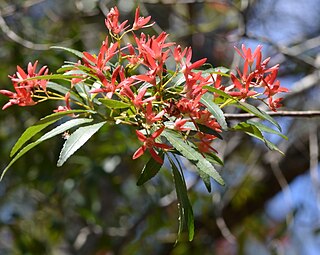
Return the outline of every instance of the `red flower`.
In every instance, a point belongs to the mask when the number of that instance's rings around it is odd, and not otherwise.
[[[280,102],[284,99],[282,98],[278,98],[274,100],[272,99],[274,98],[270,97],[269,100],[268,104],[270,109],[275,112],[277,111],[276,109],[283,106],[282,105]]]
[[[10,98],[9,102],[5,104],[2,108],[2,110],[4,110],[9,107],[16,104],[16,105],[23,106],[35,105],[37,103],[32,100],[32,94],[30,90],[23,87],[19,87],[18,83],[13,83],[16,93],[6,90],[0,90],[0,94],[1,94]]]
[[[182,98],[178,101],[176,105],[179,111],[180,112],[187,115],[192,116],[196,116],[198,111],[200,110],[200,104],[199,102],[202,96],[202,94],[200,94],[194,99]]]
[[[38,61],[36,61],[33,66],[30,62],[27,68],[27,73],[19,66],[17,66],[17,72],[13,76],[9,76],[11,79],[15,92],[13,92],[6,90],[0,90],[0,94],[1,94],[10,98],[9,102],[3,106],[3,110],[15,104],[20,106],[24,106],[35,105],[36,103],[32,98],[35,90],[38,89],[45,91],[46,89],[47,80],[43,79],[39,79],[27,80],[30,78],[38,76],[45,75],[48,73],[48,67],[44,66],[36,73],[36,69]]]
[[[174,129],[180,131],[187,131],[192,129],[189,127],[183,127],[186,123],[189,120],[185,119],[178,118],[174,123]]]
[[[209,153],[213,151],[213,152],[217,153],[217,152],[211,145],[211,144],[214,139],[216,139],[216,136],[210,134],[202,133],[204,132],[199,132],[194,136],[200,140],[199,142],[196,142],[196,144],[198,148],[201,153]]]
[[[47,75],[48,71],[48,70],[47,66],[42,66],[38,72],[36,72],[38,61],[34,61],[36,62],[32,65],[30,61],[27,67],[27,73],[19,66],[17,66],[17,71],[15,75],[11,76],[9,76],[11,79],[13,83],[19,83],[21,88],[22,87],[29,88],[31,89],[40,87],[41,89],[45,91],[46,89],[47,80],[43,79],[26,80],[33,77],[44,75]]]
[[[257,92],[250,90],[249,91],[251,81],[253,77],[254,73],[251,73],[246,81],[245,85],[242,84],[236,77],[236,76],[231,73],[231,79],[234,85],[234,87],[238,89],[240,91],[231,91],[227,92],[229,95],[240,98],[241,99],[245,99],[252,96],[257,94]]]
[[[181,46],[179,45],[175,47],[174,50],[173,55],[176,62],[179,63],[183,60],[182,59],[185,55],[187,51],[187,48],[185,48],[182,52]]]
[[[142,64],[149,68],[147,75],[151,81],[147,81],[148,77],[141,75],[136,76],[141,80],[143,80],[155,85],[155,78],[154,80],[155,75],[161,75],[163,71],[163,66],[168,57],[170,50],[163,50],[173,45],[173,43],[165,43],[165,41],[168,36],[164,31],[157,37],[153,36],[147,39],[143,32],[139,38],[134,35],[135,40],[138,47],[137,48],[139,52],[139,56],[143,60]]]
[[[197,61],[193,63],[191,63],[192,54],[192,50],[191,47],[188,47],[186,53],[186,58],[182,67],[182,71],[186,77],[192,70],[200,67],[206,62],[207,58],[204,58]]]
[[[146,24],[150,21],[151,17],[152,16],[144,17],[146,18],[142,17],[139,16],[140,10],[139,5],[136,9],[135,16],[134,25],[133,23],[133,28],[131,29],[136,30],[146,27],[147,27]],[[153,23],[148,26],[151,26],[155,23]]]
[[[242,51],[242,52],[236,47],[234,47],[237,52],[245,61],[245,68],[247,68],[246,64],[247,65],[252,66],[254,62],[255,59],[256,61],[256,65],[257,67],[260,66],[262,55],[261,53],[262,45],[258,45],[255,50],[253,54],[252,53],[250,48],[247,49],[243,43],[241,47]]]
[[[129,64],[135,65],[139,64],[142,60],[141,60],[139,55],[137,55],[133,46],[131,45],[133,44],[129,44],[125,47],[128,49],[129,53],[129,55],[127,55],[123,54],[123,56],[131,63]]]
[[[108,41],[108,37],[103,42],[98,55],[97,57],[87,52],[83,52],[84,57],[83,58],[84,65],[88,67],[92,70],[92,73],[96,75],[102,83],[106,86],[108,86],[108,82],[105,76],[105,72],[110,70],[110,68],[107,64],[109,61],[118,51],[117,52],[118,47],[118,43],[111,43],[109,47]]]
[[[103,83],[103,87],[95,89],[90,90],[90,93],[106,93],[107,97],[110,99],[117,88],[118,84],[117,83],[117,78],[119,74],[124,72],[122,66],[118,66],[113,72],[111,78],[111,82],[109,82],[105,77]]]
[[[53,111],[55,112],[62,112],[66,111],[71,110],[70,103],[70,92],[68,92],[65,94],[65,98],[66,106],[58,106],[58,108]]]
[[[196,122],[198,123],[206,126],[217,132],[222,132],[221,127],[217,121],[216,120],[208,110],[202,110],[198,112],[197,113],[196,118],[197,116]]]
[[[128,20],[125,21],[120,24],[119,21],[119,12],[116,6],[115,8],[111,8],[111,9],[107,16],[107,19],[105,19],[105,24],[107,28],[115,34],[119,34],[120,33],[126,29],[125,25],[127,24]]]
[[[140,109],[144,103],[155,100],[157,98],[154,96],[150,97],[143,100],[143,96],[144,97],[147,90],[147,87],[143,87],[142,90],[141,88],[136,96],[132,91],[130,87],[130,85],[126,85],[124,86],[123,86],[121,91],[120,94],[125,95],[132,100],[133,105],[138,109]]]
[[[278,69],[274,69],[269,75],[262,79],[260,80],[263,80],[259,83],[266,88],[265,89],[264,94],[270,97],[278,93],[282,92],[286,92],[290,91],[286,88],[280,86],[280,81],[276,79],[278,73]]]
[[[164,116],[165,111],[163,110],[156,114],[152,111],[152,104],[149,100],[148,103],[146,107],[145,115],[146,121],[147,124],[150,125],[158,121],[161,121],[162,119],[163,114]]]
[[[151,136],[147,137],[139,131],[137,129],[136,132],[137,136],[140,141],[143,142],[143,145],[137,149],[132,158],[135,159],[143,155],[146,150],[148,149],[151,155],[155,160],[161,164],[163,163],[163,160],[157,153],[154,149],[154,147],[167,150],[167,149],[171,149],[172,147],[166,144],[161,143],[157,143],[155,140],[163,131],[165,128],[164,126],[153,133]]]

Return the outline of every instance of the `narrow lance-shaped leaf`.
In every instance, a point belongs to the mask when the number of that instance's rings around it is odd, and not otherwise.
[[[265,132],[278,135],[279,136],[283,138],[284,139],[288,140],[288,137],[284,135],[276,130],[272,129],[269,127],[259,122],[254,121],[250,120],[247,120],[246,122],[257,127],[261,132]]]
[[[223,66],[213,68],[210,64],[209,67],[210,68],[206,68],[203,70],[198,70],[202,72],[202,74],[207,75],[218,74],[222,76],[226,76],[229,77],[231,76],[227,73],[231,70],[225,67],[221,67]],[[207,64],[204,64],[203,67],[206,67]]]
[[[271,116],[257,108],[256,107],[245,102],[239,102],[240,105],[237,106],[250,113],[251,113],[260,118],[268,121],[273,124],[281,131],[281,128],[277,121],[271,117]]]
[[[240,122],[242,123],[238,123],[235,127],[232,128],[235,130],[239,130],[243,131],[247,134],[256,138],[264,142],[269,149],[271,150],[275,150],[282,154],[284,154],[276,145],[266,139],[263,135],[259,128],[252,124],[250,124],[246,122]]]
[[[189,241],[192,241],[194,236],[194,219],[192,207],[189,200],[187,193],[187,189],[185,181],[182,175],[173,161],[169,156],[169,160],[172,168],[175,186],[177,195],[179,210],[179,226],[177,242],[183,229],[183,224],[185,224],[188,230],[188,237]]]
[[[112,99],[102,98],[104,99],[100,99],[98,100],[106,106],[110,108],[114,109],[129,108],[130,106],[130,104],[122,102],[123,101],[120,101]]]
[[[235,130],[240,130],[251,136],[252,136],[261,140],[263,140],[263,135],[259,129],[253,125],[250,124],[245,122],[241,122],[232,128]]]
[[[150,159],[144,167],[141,173],[137,182],[137,184],[138,186],[142,185],[156,175],[159,171],[162,165],[158,162],[152,157]],[[159,154],[163,161],[164,158],[164,155],[161,151]]]
[[[67,88],[61,85],[54,82],[51,82],[49,81],[46,86],[46,87],[59,93],[62,95],[64,95],[69,92],[70,93],[70,97],[71,99],[76,101],[81,100],[81,99],[78,95],[69,89],[71,88]]]
[[[200,177],[208,175],[211,177],[220,184],[224,186],[224,182],[220,175],[210,162],[203,157],[200,153],[190,146],[185,142],[182,136],[175,132],[170,130],[164,130],[162,134],[163,136],[167,138],[174,148],[178,150],[182,155],[188,159],[196,166],[198,171],[200,175]],[[207,187],[210,192],[210,187],[207,186]]]
[[[95,134],[106,122],[101,122],[99,123],[83,127],[81,127],[71,134],[64,144],[62,149],[60,153],[59,159],[57,163],[58,167],[63,165],[66,160],[72,155],[83,145],[91,138],[91,136]]]
[[[231,96],[225,92],[219,89],[209,86],[204,86],[203,89],[205,89],[213,93],[217,93],[218,95],[222,96],[231,100],[238,101],[237,98],[235,98]]]
[[[261,123],[252,121],[253,120],[247,120],[246,122],[251,125],[258,129],[262,134],[262,132],[266,132],[279,135],[280,136],[285,139],[289,139],[288,138],[279,132],[270,128],[266,126]],[[283,155],[284,155],[284,152],[283,152],[273,143],[268,140],[263,136],[263,138],[262,140],[270,150],[274,150],[277,151]]]
[[[92,121],[92,119],[80,118],[78,119],[72,119],[58,126],[42,136],[38,140],[34,142],[29,144],[20,150],[10,162],[6,168],[3,171],[1,175],[0,180],[1,181],[3,177],[10,167],[21,157],[33,148],[38,145],[42,142],[51,138],[52,137],[62,133],[76,126],[78,126],[82,124],[87,123]]]
[[[60,112],[49,115],[41,119],[33,125],[26,129],[24,132],[13,147],[11,151],[10,156],[11,157],[28,141],[35,135],[48,126],[59,120],[63,117],[70,114],[77,113],[82,113],[87,111],[85,110],[69,110],[71,111]]]
[[[218,157],[215,153],[206,153],[205,156],[206,159],[210,162],[214,164],[217,164],[223,166],[224,164],[223,160]]]
[[[55,49],[59,49],[67,51],[77,56],[82,59],[83,57],[83,53],[81,52],[70,48],[58,46],[53,46],[50,48]]]
[[[48,75],[42,75],[36,76],[29,78],[25,79],[28,80],[53,80],[51,79],[60,80],[69,80],[75,78],[83,78],[83,76],[79,75],[78,76],[74,75],[55,74],[50,74]]]
[[[223,111],[219,108],[219,106],[214,103],[213,100],[213,95],[210,93],[205,93],[202,97],[200,101],[202,103],[207,106],[207,108],[211,114],[215,117],[217,121],[220,125],[223,130],[227,130],[228,128]]]

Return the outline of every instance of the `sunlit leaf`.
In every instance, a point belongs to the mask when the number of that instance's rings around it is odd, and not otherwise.
[[[249,135],[259,139],[262,140],[264,139],[263,135],[259,129],[255,126],[245,122],[241,122],[232,128],[235,130],[240,130],[248,134]]]
[[[67,88],[57,83],[49,81],[46,85],[47,89],[49,88],[50,89],[57,92],[62,95],[64,95],[69,92],[70,94],[70,99],[77,101],[80,99],[74,92],[69,89],[71,88]]]
[[[206,153],[205,156],[206,159],[210,162],[214,164],[220,165],[223,166],[224,164],[223,160],[214,153]]]
[[[264,137],[262,133],[258,127],[252,124],[245,122],[240,122],[242,123],[238,123],[235,127],[231,128],[235,130],[240,130],[251,136],[263,141],[270,150],[275,150],[281,153],[282,154],[284,154],[276,145],[269,141]]]
[[[83,78],[83,76],[79,75],[73,75],[57,74],[52,74],[48,75],[44,75],[36,76],[26,79],[27,80],[50,80],[54,79],[63,80],[70,79],[68,80],[75,78]]]
[[[220,175],[210,162],[206,159],[197,151],[189,145],[184,141],[182,136],[173,131],[169,130],[164,130],[162,134],[170,142],[172,146],[197,167],[200,177],[208,175],[211,177],[220,184],[224,186],[224,182]],[[210,192],[211,187],[206,186],[208,187],[207,188]]]
[[[75,84],[75,86],[74,86],[78,94],[84,101],[87,105],[89,104],[88,99],[92,97],[91,96],[89,92],[90,90],[89,86],[85,84],[82,82]]]
[[[225,67],[221,67],[223,66],[213,68],[210,64],[207,63],[202,66],[205,68],[207,66],[209,66],[209,68],[199,70],[196,71],[201,71],[205,76],[209,74],[210,75],[214,74],[218,74],[222,76],[229,76],[227,77],[231,76],[227,73],[231,70]]]
[[[202,97],[200,101],[202,103],[207,106],[207,108],[211,114],[215,117],[217,121],[220,125],[223,130],[227,130],[228,128],[223,111],[219,108],[219,106],[214,103],[213,100],[213,95],[210,93],[205,93]]]
[[[288,140],[288,137],[284,135],[276,130],[272,129],[269,127],[259,122],[254,121],[250,120],[247,120],[246,122],[255,126],[262,132],[265,132],[275,134],[287,140]]]
[[[281,131],[281,128],[277,121],[274,120],[271,116],[257,108],[256,107],[245,102],[239,102],[238,108],[239,107],[246,111],[247,112],[251,113],[260,118],[268,121],[273,124]]]
[[[88,112],[85,110],[71,110],[69,111],[54,113],[45,117],[41,119],[33,125],[26,129],[24,132],[13,147],[11,151],[10,156],[11,157],[28,141],[35,135],[48,126],[59,120],[63,117],[70,114]]]
[[[59,49],[67,51],[77,56],[82,59],[84,55],[83,54],[82,52],[69,48],[65,47],[57,46],[53,46],[49,48],[55,49]]]
[[[110,108],[114,109],[129,108],[130,106],[130,104],[122,102],[123,101],[113,100],[115,99],[102,98],[104,99],[100,99],[98,100],[106,106]]]
[[[285,155],[283,151],[282,151],[273,143],[268,140],[264,139],[264,141],[267,147],[271,150],[278,151],[280,154]]]
[[[171,80],[173,81],[169,84],[173,84],[174,88],[176,86],[181,86],[184,82],[185,84],[186,79],[185,81],[185,77],[183,73],[179,73]]]
[[[58,167],[63,165],[66,160],[72,155],[83,145],[91,138],[91,136],[95,134],[106,122],[101,122],[99,123],[83,127],[81,127],[71,134],[64,144],[62,149],[60,153],[59,159],[57,163]]]
[[[231,96],[225,92],[221,90],[211,86],[204,86],[203,88],[213,93],[217,93],[219,95],[229,99],[233,101],[237,101],[237,99]]]
[[[34,142],[29,144],[21,149],[13,158],[8,165],[3,171],[1,175],[0,180],[1,181],[3,177],[10,167],[21,157],[26,153],[36,146],[40,144],[42,142],[66,131],[76,126],[78,126],[82,124],[88,123],[92,121],[92,119],[80,118],[76,119],[72,119],[58,126],[42,136],[38,140]]]

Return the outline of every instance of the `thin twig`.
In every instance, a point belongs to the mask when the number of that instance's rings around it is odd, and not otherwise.
[[[275,112],[271,111],[268,111],[265,113],[271,116],[291,117],[306,117],[310,118],[315,117],[319,117],[320,115],[320,111],[279,111]],[[236,114],[230,113],[226,113],[224,114],[227,119],[235,119],[252,118],[257,117],[256,115],[249,113],[234,113]]]
[[[223,236],[229,243],[234,244],[235,244],[237,239],[236,238],[231,232],[226,223],[223,217],[219,216],[216,219],[216,223]]]

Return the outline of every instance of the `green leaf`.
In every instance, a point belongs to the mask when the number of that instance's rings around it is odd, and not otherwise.
[[[74,69],[64,72],[64,75],[77,75],[81,76],[83,75],[87,75],[87,73],[81,70],[77,69]]]
[[[188,231],[188,237],[189,241],[192,241],[194,236],[194,219],[192,207],[189,200],[187,193],[187,189],[185,181],[182,175],[171,158],[169,158],[170,163],[172,168],[175,186],[177,195],[179,210],[179,226],[177,242],[183,229],[183,225],[184,223],[187,227]]]
[[[246,122],[257,127],[261,132],[265,132],[274,134],[278,135],[284,139],[288,140],[288,137],[284,135],[276,130],[272,129],[269,127],[259,122],[254,121],[250,120],[247,120]]]
[[[213,100],[214,96],[210,93],[205,93],[202,97],[200,101],[202,103],[207,106],[207,108],[211,114],[215,117],[217,121],[220,125],[223,130],[227,130],[228,128],[223,111],[219,108],[219,106],[214,103]]]
[[[72,155],[83,145],[91,138],[91,136],[95,134],[106,122],[101,122],[99,123],[83,127],[81,127],[71,134],[64,144],[62,149],[60,153],[59,159],[57,163],[58,167],[62,166],[67,159]]]
[[[20,150],[10,162],[6,168],[3,171],[1,175],[0,180],[1,181],[3,177],[10,167],[21,157],[33,148],[38,145],[42,142],[54,136],[62,133],[76,126],[78,126],[82,124],[87,123],[92,121],[92,119],[80,118],[78,119],[72,119],[58,126],[42,136],[38,140],[34,142],[29,144]]]
[[[171,144],[174,148],[178,151],[186,158],[196,166],[198,171],[201,178],[204,177],[204,181],[208,179],[207,176],[211,177],[220,184],[224,186],[224,182],[220,175],[210,162],[206,159],[196,150],[186,143],[181,135],[176,132],[169,130],[163,130],[162,134]],[[205,182],[207,188],[210,193],[211,188],[211,184],[209,187],[210,182]]]
[[[25,130],[11,150],[10,157],[11,157],[28,141],[35,135],[48,126],[59,120],[63,117],[70,114],[77,113],[82,113],[88,111],[86,110],[69,110],[71,111],[60,112],[49,115],[41,119],[33,125]]]
[[[206,153],[205,156],[206,159],[210,162],[214,164],[217,164],[223,166],[224,164],[223,160],[214,153]]]
[[[89,92],[90,90],[89,86],[85,84],[82,82],[75,84],[74,87],[76,90],[78,94],[84,101],[88,106],[89,102],[88,99],[92,97],[91,96]]]
[[[177,86],[181,86],[184,82],[185,84],[186,79],[185,81],[185,77],[183,73],[178,73],[172,80],[170,84],[173,84],[173,87]]]
[[[222,66],[217,67],[213,68],[212,72],[214,72],[212,73],[222,74],[220,75],[225,74],[227,73],[231,70],[227,68]]]
[[[269,141],[265,139],[264,140],[264,141],[266,145],[270,150],[274,150],[279,152],[280,154],[285,155],[284,152],[281,151],[276,145]]]
[[[137,182],[137,183],[138,186],[142,185],[149,180],[155,176],[159,171],[162,165],[162,164],[159,163],[151,157],[150,159],[144,167],[141,173]],[[163,160],[164,158],[164,154],[161,152],[160,151],[159,155]]]
[[[49,48],[58,49],[59,49],[67,51],[77,56],[82,59],[84,55],[83,54],[82,52],[69,48],[65,47],[57,46],[53,46]]]
[[[46,86],[46,87],[59,93],[59,94],[64,95],[69,92],[70,92],[70,98],[73,100],[77,101],[81,98],[77,96],[74,92],[69,89],[71,88],[67,88],[61,85],[54,82],[49,81]]]
[[[109,108],[115,109],[128,108],[130,107],[130,104],[122,102],[123,101],[113,100],[115,99],[102,98],[104,99],[99,99],[99,101]]]
[[[44,75],[36,76],[29,78],[25,79],[28,80],[48,80],[52,79],[65,80],[69,80],[75,78],[83,78],[83,76],[70,75],[60,74],[51,74],[49,75]]]
[[[96,77],[91,73],[92,70],[90,68],[83,65],[79,65],[78,63],[74,63],[70,62],[70,64],[64,65],[56,71],[58,72],[56,73],[70,74],[68,72],[77,70],[81,72],[77,73],[76,74],[77,74],[84,75],[92,77]],[[72,73],[72,72],[70,73],[74,75],[76,73]]]
[[[256,107],[245,102],[239,102],[238,108],[239,107],[248,112],[251,113],[260,118],[268,121],[273,124],[281,131],[281,128],[277,121],[274,120],[271,116],[257,108]]]
[[[255,126],[245,122],[241,122],[232,128],[235,130],[240,130],[251,136],[252,136],[261,140],[264,141],[264,139],[263,135],[259,129]]]
[[[214,74],[218,74],[222,76],[226,76],[230,77],[229,73],[228,75],[227,73],[231,70],[227,68],[220,66],[222,67],[216,67],[214,68],[210,65],[212,67],[202,70],[203,69],[199,70],[195,70],[197,71],[201,71],[203,75],[210,74],[210,75]],[[208,64],[204,64],[203,67],[204,67]]]
[[[208,86],[204,86],[203,88],[213,93],[217,93],[218,95],[222,96],[231,100],[238,101],[237,99],[231,96],[225,92],[221,90],[214,87]]]
[[[263,135],[259,128],[255,125],[245,122],[240,122],[242,123],[238,123],[235,127],[232,128],[235,130],[239,130],[243,131],[247,134],[260,140],[263,141],[270,150],[275,150],[281,153],[282,154],[284,154],[276,145],[266,139]]]
[[[215,130],[208,127],[204,125],[200,124],[197,123],[197,125],[200,131],[204,133],[213,135],[222,140],[223,140],[223,138],[219,132],[215,131]],[[187,127],[185,124],[184,127]]]

